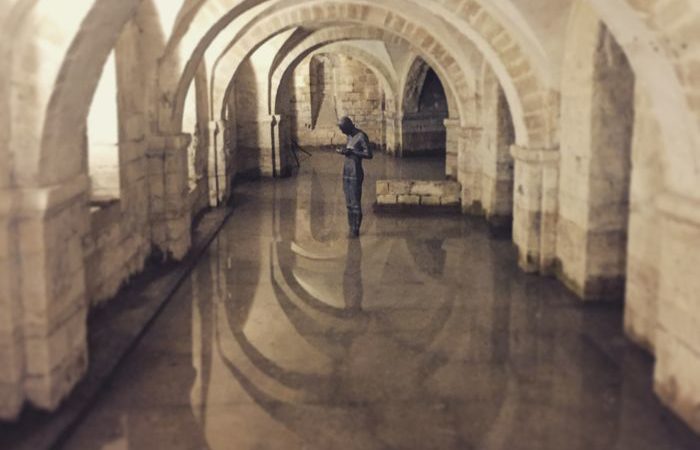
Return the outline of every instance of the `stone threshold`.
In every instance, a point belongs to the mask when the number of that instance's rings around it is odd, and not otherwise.
[[[58,448],[67,440],[95,403],[104,389],[109,389],[110,378],[122,362],[135,347],[201,258],[233,212],[231,207],[222,207],[205,213],[198,222],[194,230],[191,250],[183,261],[152,266],[121,290],[117,297],[90,315],[88,328],[89,366],[87,374],[56,412],[50,413],[26,407],[17,422],[0,423],[0,449],[17,450],[40,450]]]

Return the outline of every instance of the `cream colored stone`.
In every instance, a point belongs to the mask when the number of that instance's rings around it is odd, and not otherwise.
[[[141,271],[152,249],[179,260],[189,251],[192,220],[206,207],[227,203],[236,176],[287,176],[295,166],[292,139],[305,148],[335,148],[346,143],[336,124],[339,115],[351,114],[380,151],[400,156],[435,149],[446,152],[445,174],[455,183],[384,182],[377,185],[377,203],[461,205],[465,211],[511,223],[522,268],[546,274],[557,265],[560,277],[580,295],[605,297],[626,279],[625,328],[632,338],[657,353],[656,388],[666,403],[697,429],[700,394],[698,364],[697,206],[700,124],[700,8],[689,0],[598,0],[525,2],[443,1],[387,1],[337,3],[315,0],[304,4],[203,0],[182,10],[183,2],[131,0],[64,3],[41,0],[19,8],[10,2],[0,8],[0,21],[12,25],[2,41],[3,64],[0,68],[0,251],[0,360],[9,362],[0,373],[0,416],[14,417],[26,396],[37,406],[53,409],[82,376],[86,360],[85,307],[107,301],[126,280]],[[424,90],[430,67],[439,79],[445,95],[432,97]]]
[[[416,195],[398,195],[398,201],[397,199],[398,204],[403,205],[420,205],[420,201],[421,197]]]

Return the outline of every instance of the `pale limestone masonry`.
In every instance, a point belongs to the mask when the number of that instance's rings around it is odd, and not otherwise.
[[[456,203],[464,213],[483,216],[492,224],[511,228],[521,267],[528,272],[555,275],[585,301],[624,301],[626,334],[656,357],[655,389],[665,404],[700,432],[700,304],[697,300],[700,235],[700,8],[697,0],[375,0],[371,1],[185,0],[0,0],[0,212],[0,417],[12,420],[26,404],[54,411],[83,375],[89,358],[85,335],[89,310],[110,300],[152,258],[180,260],[190,251],[192,222],[204,210],[230,201],[232,183],[244,177],[290,175],[296,166],[292,140],[306,147],[338,146],[345,141],[334,125],[339,115],[351,114],[380,150],[394,156],[444,152],[446,183],[380,186],[378,202],[418,206]],[[88,120],[116,130],[118,142],[108,142],[106,160],[87,144]],[[95,118],[104,105],[92,106],[102,75],[109,77],[118,114]]]
[[[289,118],[292,124],[291,137],[303,148],[319,148],[345,145],[345,138],[337,127],[338,119],[345,115],[350,115],[357,126],[367,133],[371,141],[378,147],[385,147],[384,114],[385,100],[379,81],[370,68],[358,60],[348,56],[322,53],[309,56],[296,68],[294,82],[295,90],[289,101]]]
[[[377,199],[376,202],[378,206],[422,206],[431,207],[435,206],[456,207],[460,205],[460,195],[461,187],[458,182],[450,181],[431,181],[409,180],[378,180],[376,184]]]

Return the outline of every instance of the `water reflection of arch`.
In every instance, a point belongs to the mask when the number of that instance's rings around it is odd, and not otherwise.
[[[251,398],[273,418],[298,434],[318,437],[329,448],[334,448],[333,444],[352,442],[359,443],[357,448],[385,448],[391,445],[372,431],[377,425],[372,422],[376,414],[386,415],[388,422],[408,429],[409,436],[412,425],[393,415],[392,410],[396,405],[371,402],[371,395],[360,411],[345,409],[345,403],[353,400],[358,393],[357,386],[342,385],[343,364],[335,365],[330,382],[324,382],[318,379],[310,379],[298,384],[307,385],[289,401],[283,389],[270,386],[270,380],[287,388],[291,386],[289,373],[269,370],[270,361],[258,361],[259,352],[254,361],[245,361],[251,353],[246,349],[233,355],[223,352],[222,340],[226,330],[218,330],[217,344],[226,367]],[[390,381],[404,387],[410,384],[413,391],[409,395],[440,403],[439,389],[435,391],[426,385],[434,382],[430,379],[444,377],[440,373],[445,367],[445,361],[440,356],[440,351],[434,352],[429,348],[406,348],[399,342],[396,346],[398,356],[390,364],[409,369],[391,375],[398,379]],[[448,405],[445,411],[437,411],[435,420],[432,413],[420,408],[404,405],[410,420],[425,420],[436,430],[447,423],[452,424],[459,423],[460,430],[478,441],[487,430],[481,420],[478,429],[469,429],[468,423],[473,420],[475,410],[481,412],[485,418],[495,416],[502,401],[497,400],[490,402],[465,401],[458,405]],[[481,391],[497,396],[505,390],[498,380],[492,388]],[[437,327],[443,329],[447,320],[453,319],[452,327],[460,325],[461,318],[451,315]],[[467,366],[463,365],[450,371],[453,376],[460,376]],[[459,446],[457,441],[442,441],[446,448]],[[406,360],[417,356],[420,361],[414,365],[407,364]],[[493,379],[492,374],[480,374],[479,379]],[[269,378],[262,381],[255,376],[262,372]],[[435,339],[425,344],[430,346],[437,340],[439,333],[434,333]],[[313,320],[317,320],[325,314],[316,312]],[[424,333],[417,331],[418,336],[434,334],[428,331]],[[408,377],[410,381],[402,383],[398,378]],[[248,340],[244,345],[253,344]],[[293,322],[299,318],[289,318]],[[216,323],[226,324],[225,320]],[[379,394],[382,401],[387,400]],[[493,415],[487,412],[493,410]]]
[[[508,360],[508,314],[494,307],[492,313],[466,308],[456,300],[469,295],[455,290],[459,287],[483,295],[494,290],[495,279],[483,276],[484,267],[471,267],[465,252],[478,254],[489,266],[492,256],[487,239],[471,239],[469,248],[453,241],[377,238],[369,235],[354,243],[362,246],[359,265],[346,274],[344,267],[357,265],[358,248],[348,250],[348,241],[320,233],[321,222],[302,224],[308,217],[303,210],[315,202],[309,177],[300,177],[299,183],[306,186],[298,191],[294,211],[285,208],[279,215],[293,215],[296,225],[275,242],[267,244],[269,252],[247,256],[260,273],[254,284],[240,286],[241,277],[224,262],[210,265],[213,284],[220,286],[214,308],[212,357],[219,381],[228,377],[241,393],[255,402],[272,422],[329,449],[353,443],[359,448],[459,448],[463,442],[478,443],[488,441],[489,429],[507,427],[513,415],[502,414],[505,397],[511,395],[504,366],[491,364],[491,359]],[[361,309],[347,307],[344,290],[339,288],[346,279],[358,278],[365,291]],[[414,296],[394,293],[389,302],[382,302],[386,284],[400,290],[400,276],[412,283],[406,290]],[[330,266],[338,277],[330,281],[339,289],[307,289],[328,274],[322,270]],[[293,242],[307,250],[336,248],[337,254],[304,255],[294,251]],[[425,435],[442,435],[445,428],[454,429],[454,435],[426,442]],[[265,302],[266,306],[255,313],[256,302]],[[421,309],[421,297],[433,307]],[[466,284],[454,283],[455,278],[471,280]],[[402,431],[402,436],[392,435],[392,430]],[[270,346],[270,332],[277,344]]]

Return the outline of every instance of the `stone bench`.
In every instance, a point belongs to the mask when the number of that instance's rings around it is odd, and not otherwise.
[[[376,184],[377,199],[376,204],[379,207],[409,206],[414,207],[418,206],[433,207],[439,206],[444,207],[459,207],[461,200],[461,185],[454,181],[431,181],[409,180],[379,180]]]

